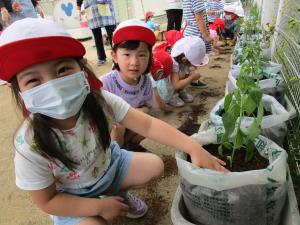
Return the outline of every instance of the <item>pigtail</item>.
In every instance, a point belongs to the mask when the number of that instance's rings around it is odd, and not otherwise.
[[[109,130],[110,130],[107,116],[104,111],[105,105],[104,100],[102,96],[99,96],[100,92],[94,91],[88,95],[83,105],[83,110],[85,114],[89,119],[92,124],[95,124],[98,132],[98,141],[99,139],[103,149],[105,150],[110,146],[111,140],[110,134]]]

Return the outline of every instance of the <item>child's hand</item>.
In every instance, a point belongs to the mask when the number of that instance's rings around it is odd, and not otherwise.
[[[99,212],[99,216],[100,216],[104,219],[110,224],[115,223],[119,218],[124,216],[127,214],[129,207],[124,202],[123,203],[124,199],[120,197],[107,197],[102,199],[101,200],[101,201],[104,207],[102,209],[101,207],[101,212]]]
[[[192,80],[193,81],[198,80],[201,76],[199,72],[198,72],[196,67],[192,66],[188,69],[190,69],[190,77]]]
[[[6,24],[9,24],[11,20],[11,18],[10,14],[7,9],[3,7],[2,9],[1,7],[1,17],[2,21]]]
[[[201,146],[201,149],[196,149],[191,153],[190,154],[192,162],[195,165],[204,168],[206,168],[223,172],[229,172],[229,170],[228,170],[224,167],[226,164],[225,162],[212,155],[203,148]]]

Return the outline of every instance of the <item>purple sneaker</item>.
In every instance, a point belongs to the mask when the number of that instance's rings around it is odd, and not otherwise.
[[[126,216],[126,217],[134,219],[140,218],[144,216],[147,212],[148,210],[148,206],[140,199],[127,192],[124,198],[124,202],[129,206],[129,210]]]

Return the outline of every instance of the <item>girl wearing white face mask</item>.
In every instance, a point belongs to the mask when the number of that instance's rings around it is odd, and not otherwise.
[[[236,7],[234,6],[226,6],[224,10],[225,16],[224,14],[225,29],[222,35],[224,38],[231,39],[233,43],[234,44],[236,40],[238,31],[237,30],[237,21],[238,17],[235,12],[236,11]]]
[[[126,192],[129,188],[138,187],[146,184],[163,173],[163,165],[162,160],[154,154],[144,153],[133,153],[119,148],[116,142],[111,142],[110,135],[112,123],[117,122],[142,135],[184,151],[191,155],[192,162],[198,166],[224,171],[223,162],[213,157],[197,143],[177,130],[162,122],[132,108],[123,100],[101,89],[101,83],[87,65],[83,58],[85,50],[82,44],[71,37],[60,25],[48,20],[27,18],[14,23],[3,32],[0,38],[0,79],[11,83],[13,93],[19,106],[24,112],[25,120],[15,136],[15,163],[16,183],[19,188],[27,190],[34,203],[45,212],[51,215],[54,224],[82,225],[87,224],[95,224],[102,225],[111,224],[124,215],[133,218],[139,218],[147,213],[147,206],[143,201]],[[107,196],[102,198],[98,196]]]

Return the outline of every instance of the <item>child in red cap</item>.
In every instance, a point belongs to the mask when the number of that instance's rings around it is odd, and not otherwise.
[[[155,45],[154,51],[160,51],[160,50],[169,52],[170,53],[173,46],[176,42],[182,38],[183,38],[183,34],[180,32],[176,30],[170,30],[166,32],[165,37],[166,40],[162,43],[156,46]]]
[[[84,46],[78,41],[70,36],[60,25],[50,20],[27,18],[15,22],[6,29],[0,37],[0,79],[10,82],[13,93],[19,107],[26,110],[25,120],[16,133],[14,138],[15,156],[14,161],[15,167],[16,185],[20,188],[27,191],[35,204],[45,212],[51,215],[55,225],[70,225],[85,224],[106,225],[114,223],[122,217],[139,218],[147,213],[147,205],[126,191],[131,188],[144,186],[154,179],[160,177],[163,171],[163,162],[158,156],[148,153],[133,153],[120,148],[116,142],[112,141],[110,134],[113,123],[117,122],[134,131],[160,142],[182,150],[191,156],[194,165],[222,171],[226,171],[222,165],[224,162],[215,158],[202,148],[200,144],[167,124],[133,108],[119,97],[101,89],[102,85],[83,59],[85,52]],[[120,35],[116,33],[115,42],[122,39]],[[143,35],[144,40],[153,40]]]
[[[217,44],[219,40],[221,35],[222,35],[222,31],[223,33],[225,29],[225,23],[223,19],[217,18],[213,23],[209,25],[210,31],[210,35],[213,41],[213,45],[212,43],[214,55],[219,55],[221,50]]]
[[[103,83],[103,88],[108,91],[117,95],[122,98],[133,107],[142,111],[148,113],[153,104],[153,94],[150,76],[148,73],[150,72],[152,53],[152,47],[155,42],[155,38],[154,34],[142,20],[132,19],[120,23],[113,35],[113,42],[112,57],[115,69],[108,73],[100,77],[100,78]],[[146,151],[139,143],[145,138],[117,124],[113,133],[114,137],[121,146],[125,146],[130,149],[136,151]]]
[[[153,58],[151,70],[152,78],[152,84],[155,102],[155,103],[159,108],[165,112],[170,112],[174,109],[168,104],[167,104],[171,99],[173,95],[174,91],[170,78],[172,71],[173,62],[171,57],[170,54],[165,51],[155,51],[153,54]]]
[[[155,29],[155,25],[153,19],[154,21],[154,16],[153,12],[149,11],[147,13],[146,11],[145,17],[145,21],[150,29],[151,29],[151,30],[153,33]]]

